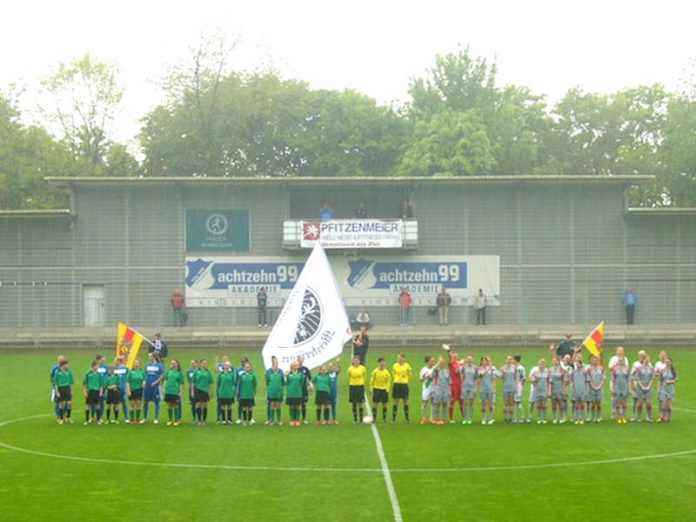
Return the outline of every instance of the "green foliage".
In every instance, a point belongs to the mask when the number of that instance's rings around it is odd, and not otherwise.
[[[0,95],[0,209],[52,208],[67,205],[67,198],[65,192],[49,185],[43,180],[43,176],[56,175],[68,175],[74,172],[76,165],[67,148],[61,143],[56,142],[41,128],[24,126],[19,121],[20,115],[17,109],[4,97]]]

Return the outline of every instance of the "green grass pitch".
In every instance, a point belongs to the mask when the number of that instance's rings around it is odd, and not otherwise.
[[[199,427],[191,425],[188,404],[184,404],[184,425],[177,428],[151,425],[82,426],[83,404],[80,385],[75,387],[74,425],[57,426],[49,399],[48,373],[59,350],[8,351],[0,355],[0,381],[5,389],[0,405],[0,518],[4,520],[232,520],[351,520],[395,520],[371,427],[351,423],[344,371],[340,386],[339,426],[268,427],[260,423],[251,427],[214,425]],[[420,383],[411,383],[412,423],[405,424],[400,413],[398,424],[377,425],[401,512],[405,521],[434,520],[670,520],[693,520],[696,503],[696,409],[696,349],[676,348],[669,350],[679,374],[672,424],[616,424],[609,421],[609,393],[605,392],[604,423],[588,425],[506,425],[501,422],[502,395],[499,388],[495,425],[419,425]],[[94,354],[89,350],[63,350],[79,382]],[[180,359],[185,368],[192,357],[215,358],[215,350],[172,349],[170,356]],[[369,351],[369,372],[380,355],[392,363],[398,348]],[[475,359],[487,352],[500,367],[506,352],[503,348],[474,349]],[[529,369],[546,350],[514,349],[523,354],[523,364]],[[406,356],[417,374],[426,349],[411,349]],[[261,386],[257,397],[256,420],[265,419],[265,388]],[[251,358],[260,374],[260,356]],[[244,351],[230,353],[235,363]],[[311,396],[309,414],[315,416]],[[167,420],[164,406],[159,420]],[[633,362],[636,348],[627,353]],[[655,361],[658,349],[649,349]]]

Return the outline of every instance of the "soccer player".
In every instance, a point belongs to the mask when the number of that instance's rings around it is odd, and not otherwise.
[[[482,419],[482,424],[492,425],[494,422],[495,400],[495,394],[496,378],[501,375],[496,368],[492,365],[490,357],[486,356],[480,360],[481,366],[477,369],[478,388],[478,392],[481,403]]]
[[[655,363],[654,368],[656,376],[666,367],[668,356],[666,351],[664,350],[663,350],[659,352],[658,357],[658,361]]]
[[[670,422],[671,420],[672,403],[675,393],[675,384],[677,380],[677,372],[674,366],[671,358],[667,357],[664,362],[664,367],[659,371],[658,376],[660,380],[659,396],[661,412],[658,422]]]
[[[277,359],[274,355],[272,359],[272,367],[266,372],[265,377],[267,392],[267,401],[269,405],[271,413],[269,425],[277,424],[282,426],[282,411],[281,407],[283,399],[283,390],[285,383],[285,375],[279,368]]]
[[[61,421],[61,414],[59,410],[58,401],[56,401],[56,397],[55,393],[56,389],[55,382],[55,376],[59,371],[61,362],[66,358],[62,355],[58,355],[56,364],[51,367],[50,374],[51,396],[51,400],[54,406],[54,411],[57,422]]]
[[[451,380],[448,360],[443,357],[440,357],[436,366],[433,370],[432,377],[432,390],[433,416],[434,424],[441,425],[445,425],[445,410],[451,402]]]
[[[105,382],[106,396],[106,404],[107,408],[106,415],[106,422],[118,424],[119,406],[121,402],[120,385],[121,378],[115,373],[116,367],[115,365],[111,365]],[[113,419],[111,417],[113,412]]]
[[[454,424],[454,405],[458,403],[459,410],[463,421],[464,415],[463,400],[461,394],[461,377],[459,370],[461,363],[459,359],[459,355],[450,351],[449,349],[449,345],[443,345],[448,352],[449,358],[449,378],[451,382],[450,397],[450,401],[448,409],[448,419],[450,424]]]
[[[354,336],[352,340],[353,354],[354,357],[359,357],[362,365],[365,366],[366,364],[366,355],[368,351],[369,347],[369,337],[366,326],[361,326],[359,332]]]
[[[611,374],[614,368],[618,361],[619,357],[624,357],[627,368],[629,365],[628,359],[625,359],[625,350],[623,346],[617,346],[615,353],[610,359],[608,365],[608,369]],[[612,409],[611,416],[613,420],[616,416],[616,398],[615,398],[612,384],[613,382],[613,376],[610,382],[610,392],[612,396],[611,405]]]
[[[100,407],[100,399],[102,392],[102,378],[98,371],[99,364],[96,360],[91,363],[90,369],[85,375],[83,379],[84,395],[86,404],[85,409],[85,426],[97,419],[97,424],[102,424],[101,417],[97,414]]]
[[[534,372],[530,373],[530,381],[533,387],[533,394],[532,398],[537,410],[537,424],[547,424],[547,408],[550,382],[549,381],[549,371],[546,367],[546,362],[543,358],[539,360],[537,368]]]
[[[184,381],[184,375],[181,369],[181,365],[177,359],[172,359],[170,366],[164,376],[164,381],[165,401],[167,404],[168,420],[165,426],[179,426],[181,419],[181,412],[180,407]]]
[[[238,390],[238,399],[242,407],[242,424],[249,426],[253,424],[253,409],[255,405],[255,398],[257,387],[257,382],[255,374],[253,373],[251,363],[247,362],[244,368],[244,373],[239,377],[240,381],[237,388]]]
[[[240,366],[236,370],[236,386],[238,387],[240,382],[240,378],[244,371],[245,365],[249,361],[247,357],[242,357],[240,360]],[[242,409],[241,404],[238,403],[238,417],[236,423],[241,425],[242,421]],[[238,390],[236,390],[234,395],[237,395]]]
[[[267,418],[265,422],[266,425],[272,425],[274,422],[275,410],[271,406],[271,402],[268,397],[268,393],[267,392],[266,405],[266,410]],[[271,360],[271,367],[266,370],[264,377],[266,384],[268,384],[268,377],[271,372],[274,372],[274,367],[278,367],[277,361],[277,357],[274,355],[272,355]],[[281,388],[281,403],[282,401],[282,386]]]
[[[464,418],[461,424],[473,424],[474,402],[476,395],[478,368],[474,363],[473,355],[468,355],[465,360],[463,365],[461,365],[459,371],[462,378],[462,387],[461,396],[464,401],[464,409],[463,414]]]
[[[631,421],[633,422],[637,420],[637,407],[639,400],[639,391],[638,387],[636,383],[637,377],[637,370],[642,366],[647,354],[643,349],[638,352],[638,359],[633,363],[632,368],[631,374],[630,385],[632,392],[633,403],[632,406],[632,416]]]
[[[337,357],[335,361],[328,364],[328,374],[332,380],[331,399],[331,424],[338,424],[337,416],[338,392],[338,380],[341,370],[341,364],[340,357]]]
[[[638,401],[637,408],[637,421],[641,422],[643,407],[646,411],[646,418],[647,422],[652,422],[652,403],[651,405],[653,384],[655,373],[650,361],[650,357],[646,355],[643,360],[641,366],[634,370],[635,376],[635,388],[637,392]]]
[[[194,397],[193,376],[198,367],[198,361],[194,359],[190,361],[190,366],[186,373],[187,380],[188,386],[188,390],[191,412],[192,417],[194,424],[196,421],[196,409]]]
[[[147,422],[149,402],[155,402],[154,424],[158,424],[158,420],[160,411],[160,401],[161,397],[160,386],[162,380],[164,376],[164,367],[154,351],[149,354],[149,360],[145,367],[146,379],[144,390],[144,398],[143,423]]]
[[[628,366],[628,362],[623,355],[619,355],[616,360],[611,371],[612,378],[610,384],[611,391],[615,402],[617,424],[627,424],[626,416],[627,410],[627,401],[629,394],[629,389],[630,371]]]
[[[328,374],[328,369],[326,365],[322,365],[318,373],[312,380],[312,382],[316,391],[315,399],[316,411],[316,420],[317,424],[328,424],[330,413],[330,405],[331,389],[332,383],[331,378]]]
[[[217,398],[216,405],[216,420],[217,424],[225,423],[225,417],[223,413],[223,407],[221,403],[221,398],[219,392],[219,385],[220,381],[218,378],[217,382],[216,393]],[[216,356],[216,361],[215,365],[217,372],[218,376],[223,372],[225,363],[231,362],[229,356],[225,354],[219,357]]]
[[[500,370],[502,382],[504,405],[504,422],[509,423],[513,422],[515,407],[515,394],[517,390],[517,377],[518,375],[515,361],[512,355],[508,355],[506,358],[506,363]]]
[[[429,413],[428,408],[432,403],[432,377],[433,369],[436,363],[434,357],[430,356],[425,356],[424,360],[425,366],[422,367],[419,373],[419,378],[422,384],[422,401],[421,424],[423,425],[427,423],[428,419],[435,420],[431,417],[433,412]]]
[[[126,386],[127,380],[127,375],[129,370],[126,364],[127,360],[125,356],[118,356],[115,361],[115,373],[119,378],[119,384],[120,400],[123,411],[123,415],[125,423],[129,423],[129,419],[128,402]]]
[[[130,404],[130,419],[132,424],[140,424],[142,400],[146,377],[145,371],[141,367],[141,363],[139,359],[136,359],[133,364],[133,368],[129,371],[127,379],[127,391]]]
[[[517,385],[514,398],[515,408],[515,413],[513,422],[520,423],[524,423],[524,414],[522,400],[523,388],[527,378],[526,369],[521,363],[522,355],[514,355],[517,377]]]
[[[106,357],[98,353],[95,358],[98,363],[98,368],[97,370],[102,380],[102,386],[100,398],[100,406],[97,412],[97,417],[100,422],[104,413],[105,408],[106,396],[106,380],[109,374],[109,366],[105,363]]]
[[[304,375],[303,390],[303,398],[301,406],[301,412],[302,420],[303,424],[309,424],[306,418],[307,412],[307,405],[309,393],[308,393],[312,379],[311,371],[304,364],[304,357],[299,355],[298,359],[299,366],[299,372]]]
[[[531,422],[535,404],[533,397],[534,386],[530,379],[529,384],[528,412],[527,423]],[[529,370],[529,375],[530,375],[538,370],[538,366],[534,366]],[[552,344],[550,348],[554,348],[556,344]]]
[[[58,370],[52,377],[54,388],[54,399],[59,413],[58,424],[68,423],[72,423],[71,415],[72,395],[72,386],[74,382],[73,372],[69,369],[69,363],[67,359],[61,358],[58,366]]]
[[[349,382],[349,401],[352,406],[353,419],[356,424],[362,420],[364,413],[365,391],[365,384],[367,380],[367,371],[365,367],[361,365],[359,357],[353,357],[353,363],[347,370]]]
[[[377,417],[378,405],[382,405],[382,412],[383,422],[387,423],[387,415],[389,396],[389,390],[391,386],[391,374],[386,368],[386,362],[384,358],[378,358],[378,367],[373,370],[370,381],[370,390],[372,393],[372,404],[373,422],[377,423]]]
[[[230,361],[223,362],[222,371],[218,373],[217,388],[217,403],[221,406],[222,410],[221,423],[230,425],[233,424],[233,406],[235,398],[236,384],[236,372],[234,372]]]
[[[549,375],[552,406],[552,420],[553,424],[561,423],[565,423],[565,414],[564,405],[567,394],[567,374],[565,369],[561,364],[560,358],[555,354],[552,358],[552,366],[549,370]]]
[[[412,368],[406,361],[405,355],[399,352],[397,362],[392,366],[393,382],[393,397],[392,422],[396,422],[399,402],[403,404],[404,417],[407,423],[410,422],[409,413],[409,384],[412,373]]]
[[[590,360],[590,367],[587,371],[587,377],[589,389],[588,397],[590,405],[591,416],[590,421],[597,422],[601,422],[601,408],[603,397],[603,390],[605,382],[605,373],[600,364],[600,360],[598,356],[592,356]]]
[[[287,397],[286,401],[289,408],[290,426],[300,426],[300,410],[303,398],[303,382],[305,378],[303,374],[299,372],[299,365],[298,361],[293,361],[291,364],[291,370],[286,374],[287,390]]]
[[[585,416],[584,410],[587,393],[587,374],[583,365],[583,359],[581,354],[577,354],[575,358],[574,368],[571,376],[572,388],[572,399],[575,425],[579,425],[584,424]]]
[[[208,363],[206,359],[201,359],[193,377],[194,399],[196,406],[196,422],[198,426],[202,426],[206,424],[207,420],[208,407],[208,403],[210,399],[210,389],[213,383],[213,376],[208,367]]]

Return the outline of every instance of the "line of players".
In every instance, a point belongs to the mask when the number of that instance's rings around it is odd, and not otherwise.
[[[481,407],[481,424],[494,424],[496,381],[501,379],[504,408],[504,422],[509,423],[531,422],[535,412],[537,424],[548,423],[548,406],[551,402],[551,416],[553,424],[571,422],[578,424],[602,421],[602,406],[605,386],[608,381],[612,400],[612,418],[620,424],[628,423],[628,400],[632,398],[632,421],[642,421],[644,411],[646,422],[653,422],[652,407],[653,393],[656,388],[660,412],[657,422],[670,422],[677,378],[677,370],[665,351],[660,352],[658,362],[653,366],[647,353],[642,350],[638,352],[638,360],[630,366],[623,347],[619,346],[605,369],[602,359],[593,355],[586,366],[581,353],[560,357],[554,354],[555,345],[550,346],[552,353],[550,366],[543,358],[527,373],[521,362],[521,356],[508,355],[503,366],[495,368],[489,356],[482,357],[478,366],[470,355],[463,361],[445,345],[448,355],[436,361],[433,357],[426,357],[426,364],[420,372],[420,378],[423,383],[422,406],[422,422],[445,423],[445,407],[449,410],[448,418],[450,423],[454,422],[454,406],[459,405],[463,424],[473,424],[474,402],[478,396]],[[522,403],[524,383],[530,383],[528,407],[526,419]],[[432,415],[428,415],[428,406],[432,406]]]
[[[537,423],[546,424],[550,399],[553,423],[602,421],[601,409],[607,374],[599,357],[592,357],[589,366],[584,365],[582,355],[552,356],[552,363],[548,368],[544,358],[527,374],[519,356],[508,356],[500,369],[494,367],[489,357],[483,357],[477,366],[470,355],[460,362],[458,355],[448,351],[447,357],[427,357],[419,375],[422,386],[422,423],[445,424],[447,410],[450,424],[454,422],[454,408],[458,404],[463,424],[472,424],[476,397],[480,402],[482,424],[494,424],[497,380],[502,380],[505,423],[525,422],[522,400],[524,382],[530,382],[527,422],[531,422],[535,410]],[[251,363],[243,357],[239,369],[234,369],[227,355],[216,361],[217,379],[208,367],[208,360],[192,361],[189,369],[184,373],[178,360],[173,359],[167,371],[154,352],[143,369],[138,361],[128,370],[124,358],[117,358],[113,365],[107,367],[104,356],[98,355],[82,381],[85,404],[85,424],[119,423],[119,409],[124,411],[125,422],[136,424],[147,422],[149,402],[155,402],[154,424],[158,422],[163,387],[168,416],[167,426],[178,426],[182,419],[182,399],[186,385],[193,421],[200,426],[206,423],[213,385],[217,399],[217,423],[233,424],[233,404],[237,402],[237,424],[253,424],[257,382]],[[279,369],[276,359],[265,373],[267,425],[282,424],[281,406],[284,398],[288,406],[291,426],[307,424],[307,406],[310,390],[315,390],[317,424],[337,424],[338,377],[341,369],[339,359],[321,368],[313,379],[309,369],[298,359],[286,373]],[[631,368],[621,346],[608,364],[608,376],[612,398],[612,416],[621,424],[627,423],[627,405],[629,397],[633,398],[632,420],[640,421],[644,409],[647,422],[652,422],[652,399],[654,383],[658,381],[660,408],[659,422],[670,422],[677,372],[666,352],[660,352],[660,359],[654,369],[645,351],[638,352],[638,359]],[[362,356],[356,356],[348,369],[349,395],[354,422],[376,422],[378,409],[382,409],[382,419],[386,423],[390,391],[393,399],[392,422],[396,420],[399,403],[403,406],[404,419],[409,422],[409,386],[413,370],[402,352],[389,372],[384,359],[380,359],[369,380]],[[71,422],[73,376],[67,360],[59,355],[58,362],[51,370],[51,381],[57,422]],[[372,417],[364,417],[365,389],[368,384],[372,395]],[[572,402],[572,419],[567,411]]]

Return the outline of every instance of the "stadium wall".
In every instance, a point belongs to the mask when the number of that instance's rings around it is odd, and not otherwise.
[[[73,200],[69,212],[0,213],[0,327],[34,327],[83,326],[86,285],[103,286],[103,324],[110,325],[120,320],[142,325],[165,326],[173,324],[169,300],[173,289],[184,287],[185,209],[241,208],[250,210],[250,250],[234,254],[251,258],[270,256],[303,261],[308,251],[282,249],[282,221],[289,219],[316,218],[322,202],[331,202],[338,217],[350,217],[359,202],[364,202],[371,217],[397,218],[404,198],[412,201],[419,230],[418,249],[381,252],[401,262],[413,256],[464,255],[500,255],[500,306],[488,308],[488,321],[493,324],[521,325],[544,324],[591,324],[597,321],[623,323],[622,293],[627,285],[635,287],[639,297],[637,324],[682,324],[692,322],[696,306],[696,212],[628,210],[626,192],[640,178],[498,178],[436,179],[394,178],[253,180],[140,179],[118,180],[71,179],[54,180],[70,187]],[[256,310],[251,307],[188,308],[190,327],[227,327],[256,324]],[[398,324],[398,306],[370,308],[374,324]],[[416,324],[436,322],[426,312],[434,303],[434,298],[418,300],[412,316]],[[470,307],[454,307],[449,323],[472,323],[474,314]]]

